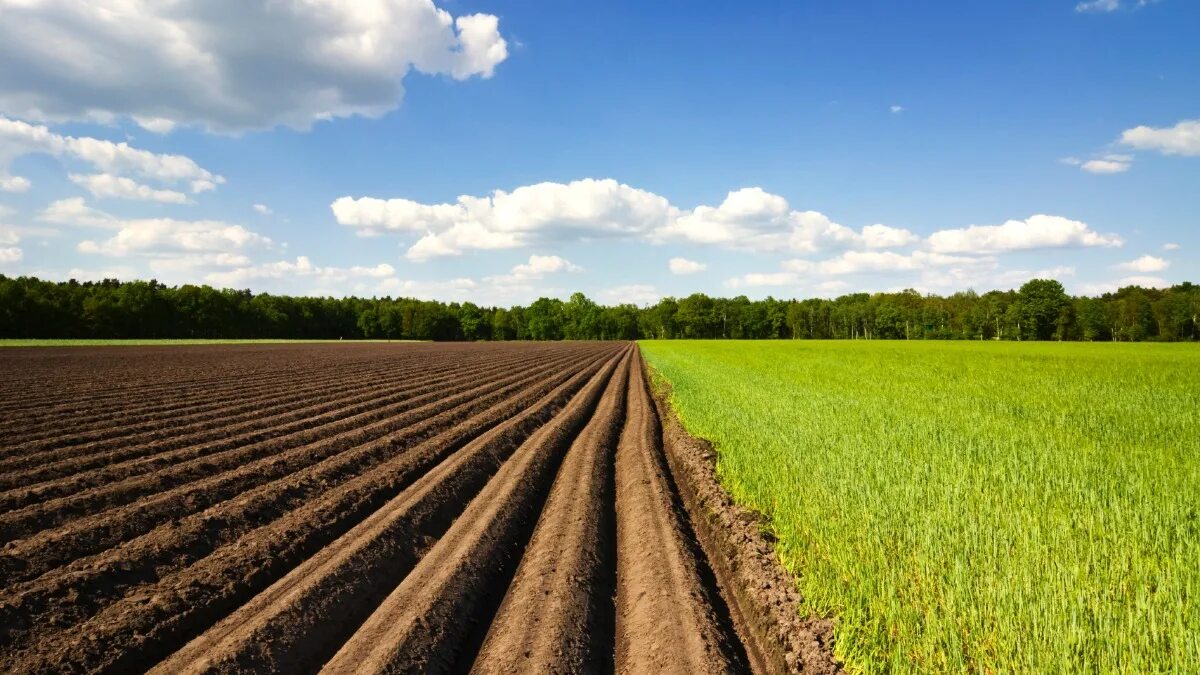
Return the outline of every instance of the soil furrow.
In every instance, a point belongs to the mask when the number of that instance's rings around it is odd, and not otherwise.
[[[694,543],[688,540],[684,524],[686,516],[676,504],[669,474],[660,446],[661,435],[657,417],[648,395],[639,356],[634,365],[635,374],[629,383],[626,425],[622,433],[616,459],[617,540],[618,544],[616,642],[615,667],[621,673],[662,672],[722,673],[748,668],[736,637],[729,634],[713,605],[720,602],[714,590],[707,587]]]
[[[637,346],[629,343],[352,344],[0,350],[0,542],[0,659],[0,673],[100,672],[238,672],[711,673],[840,672],[831,654],[832,622],[801,616],[795,583],[781,567],[755,516],[734,504],[715,478],[712,448],[686,434],[663,399],[653,396]]]
[[[471,670],[476,673],[538,672],[543,673],[609,672],[613,669],[615,558],[615,533],[613,473],[615,452],[625,413],[626,390],[631,359],[627,358],[611,383],[596,412],[570,448],[559,471],[533,535]]]
[[[248,669],[300,672],[313,669],[333,653],[425,551],[441,534],[527,435],[514,436],[507,427],[522,427],[522,420],[516,419],[480,438],[436,467],[376,513],[161,665],[158,672],[199,672],[207,670]],[[294,640],[297,626],[307,628],[308,640]],[[607,375],[607,369],[592,377],[592,381]],[[534,407],[542,408],[549,397]]]
[[[348,467],[332,458],[310,474],[272,483],[200,513],[166,524],[127,544],[76,563],[0,594],[0,624],[27,630],[45,622],[60,627],[79,623],[107,604],[186,567],[245,534],[275,519],[289,520],[289,511],[306,508],[310,499],[331,500],[335,504],[347,504],[345,497],[361,498],[355,487],[396,489],[444,457],[505,419],[505,413],[532,406],[536,409],[520,417],[534,419],[545,412],[568,383],[573,378],[578,381],[581,370],[579,366],[559,372],[454,425],[405,454],[363,474],[347,474]],[[506,426],[519,431],[523,422],[519,419]],[[584,363],[582,372],[590,372],[594,366]],[[337,489],[342,483],[349,485],[343,493]],[[78,597],[88,598],[86,603],[75,602]]]
[[[108,424],[96,429],[82,430],[63,429],[38,440],[11,439],[5,444],[15,448],[23,459],[63,456],[82,456],[95,450],[119,444],[126,445],[136,443],[138,438],[155,439],[164,430],[177,433],[219,418],[223,424],[233,424],[246,419],[252,420],[269,413],[269,409],[293,406],[307,401],[323,399],[342,392],[352,392],[366,381],[383,385],[420,374],[427,378],[452,376],[453,372],[444,367],[427,369],[416,363],[407,368],[372,370],[360,373],[330,373],[326,379],[295,378],[285,389],[275,385],[262,388],[240,388],[223,396],[214,393],[202,399],[143,414],[130,414],[118,411],[108,416],[97,415],[122,422],[117,426]],[[16,466],[13,456],[0,461],[0,470]],[[474,362],[466,367],[486,367],[486,363]]]
[[[314,441],[251,461],[227,461],[212,475],[173,486],[162,478],[164,471],[134,482],[142,498],[108,510],[100,510],[10,543],[0,550],[0,579],[8,579],[11,573],[29,575],[33,570],[21,572],[21,567],[36,559],[49,564],[68,562],[53,554],[65,546],[75,556],[100,550],[142,533],[161,522],[197,511],[266,482],[294,473],[322,460],[374,443],[378,450],[390,453],[401,451],[445,422],[447,412],[468,412],[504,396],[496,391],[525,378],[525,374],[515,374],[497,381],[490,381],[462,392],[444,397],[376,424],[330,436],[319,437]]]
[[[463,649],[471,643],[472,632],[486,632],[490,595],[499,601],[506,575],[513,572],[567,447],[592,415],[605,389],[612,383],[613,368],[608,368],[593,380],[552,423],[539,430],[502,466],[483,490],[470,502],[463,514],[324,667],[323,673],[424,672],[468,666],[472,656]],[[627,349],[621,358],[630,357]]]
[[[308,502],[285,517],[244,536],[178,573],[166,575],[152,585],[121,599],[81,625],[47,634],[8,659],[31,671],[52,671],[65,669],[140,670],[162,658],[282,576],[382,506],[423,473],[449,454],[441,443],[425,445],[360,476],[337,489]],[[555,412],[596,371],[597,363],[573,376],[526,415],[520,407],[498,412],[501,418],[514,415],[514,424],[485,434],[492,444],[515,447]],[[494,423],[494,418],[463,425],[461,433],[468,437]]]
[[[151,399],[137,397],[117,399],[117,404],[136,404],[127,408],[106,405],[102,411],[91,411],[86,417],[47,414],[37,419],[16,420],[26,432],[5,437],[4,447],[22,453],[31,452],[52,441],[63,447],[105,438],[102,433],[132,435],[141,430],[146,422],[166,418],[201,419],[233,401],[274,393],[282,398],[290,399],[300,394],[347,381],[368,378],[375,374],[395,372],[389,364],[376,364],[371,368],[336,370],[323,368],[299,378],[294,371],[274,382],[258,384],[240,381],[222,388],[209,388],[188,396],[166,397],[166,403],[151,404]],[[47,428],[42,425],[64,422],[68,425]],[[409,372],[420,372],[422,366],[413,364]],[[281,381],[290,384],[287,388],[280,387]],[[113,427],[112,422],[120,420],[121,425]]]
[[[353,398],[330,401],[273,415],[274,409],[263,409],[261,418],[245,424],[210,428],[200,434],[186,434],[97,456],[69,459],[29,472],[24,476],[66,474],[61,478],[12,489],[0,495],[0,511],[18,509],[36,501],[42,502],[138,475],[227,449],[242,447],[252,443],[284,438],[299,431],[320,431],[323,426],[367,414],[376,414],[382,410],[382,406],[409,403],[434,393],[451,394],[467,386],[460,381],[486,382],[497,377],[496,369],[470,369],[446,377],[421,380],[399,388],[390,385]],[[513,362],[513,369],[523,368],[527,363]]]

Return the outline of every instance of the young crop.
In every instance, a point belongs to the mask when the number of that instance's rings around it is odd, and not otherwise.
[[[784,563],[796,575],[809,611],[837,617],[836,652],[854,672],[1200,672],[1200,351],[1178,345],[823,342],[646,342],[640,343],[651,366],[671,384],[673,404],[690,432],[713,441],[719,452],[718,472],[737,499],[767,514]]]

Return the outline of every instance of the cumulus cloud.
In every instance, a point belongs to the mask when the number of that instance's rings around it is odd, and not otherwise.
[[[1106,159],[1102,160],[1088,160],[1078,167],[1089,173],[1098,173],[1102,174],[1123,173],[1129,171],[1129,167],[1134,165],[1129,160],[1111,159]]]
[[[0,264],[10,264],[20,262],[23,258],[23,250],[17,247],[0,247]]]
[[[511,276],[517,279],[540,279],[547,274],[565,271],[570,272],[580,272],[582,268],[561,257],[554,255],[545,256],[539,255],[531,255],[527,263],[519,264],[512,269]]]
[[[918,250],[908,254],[901,254],[889,251],[848,251],[836,257],[816,262],[801,259],[785,261],[782,266],[789,271],[827,275],[838,275],[872,271],[877,272],[889,272],[915,270],[938,266],[963,265],[995,265],[995,259],[990,257],[978,257],[958,256],[927,252]]]
[[[184,221],[166,218],[119,220],[117,224],[118,230],[113,237],[102,241],[85,240],[78,243],[77,250],[83,253],[118,257],[134,254],[151,255],[179,252],[204,253],[228,253],[254,247],[265,247],[271,243],[269,239],[250,231],[239,225],[210,220]]]
[[[737,249],[757,251],[773,251],[788,250],[802,252],[813,252],[829,248],[864,245],[863,235],[832,220],[820,212],[792,210],[786,199],[755,187],[731,191],[719,206],[700,205],[689,212],[682,212],[665,226],[653,232],[651,238],[656,241],[681,240],[699,244],[715,244]]]
[[[731,191],[719,206],[700,205],[689,211],[678,208],[661,196],[608,179],[586,179],[564,184],[548,182],[518,188],[509,193],[499,189],[487,197],[460,196],[455,203],[425,204],[410,200],[342,197],[330,204],[336,220],[367,237],[392,232],[407,235],[421,235],[405,254],[412,261],[459,254],[468,250],[507,249],[542,243],[596,240],[606,238],[635,238],[659,243],[675,240],[746,250],[812,252],[839,247],[890,247],[915,242],[917,237],[906,230],[880,225],[869,226],[860,232],[838,224],[819,212],[792,210],[785,199],[756,187]]]
[[[411,70],[463,80],[473,76],[489,77],[508,54],[496,16],[481,14],[454,17],[428,0],[310,0],[303,2],[277,2],[270,0],[92,0],[88,2],[0,0],[0,91],[0,111],[33,120],[98,120],[127,115],[152,132],[166,133],[179,124],[199,125],[211,130],[236,131],[285,125],[303,129],[320,120],[357,115],[377,117],[397,107],[404,95],[402,80]]]
[[[1102,234],[1093,230],[1085,223],[1058,216],[1048,215],[1035,215],[1025,220],[1010,220],[1000,225],[972,225],[966,228],[941,230],[929,235],[927,242],[932,251],[942,253],[990,253],[1047,248],[1078,247],[1120,247],[1124,241],[1116,234]]]
[[[1121,0],[1087,0],[1076,5],[1075,10],[1082,13],[1089,12],[1112,12],[1121,8]]]
[[[1166,259],[1150,255],[1142,255],[1136,259],[1118,264],[1115,267],[1120,270],[1142,274],[1158,272],[1165,270],[1170,266],[1170,262]]]
[[[423,204],[405,199],[339,198],[330,206],[339,224],[356,228],[363,234],[378,234],[383,232],[424,233],[405,255],[411,260],[425,260],[440,256],[457,255],[467,250],[514,248],[544,241],[572,239],[589,240],[647,233],[667,223],[675,211],[665,198],[610,180],[585,179],[565,184],[549,182],[520,187],[510,192],[498,190],[488,197],[460,196],[454,204]]]
[[[1129,155],[1119,154],[1108,154],[1101,157],[1089,160],[1083,160],[1073,157],[1068,157],[1058,160],[1064,164],[1077,167],[1086,172],[1096,174],[1109,174],[1122,173],[1131,168],[1133,157]]]
[[[211,220],[186,221],[169,218],[122,218],[90,206],[81,198],[68,198],[52,203],[37,216],[41,221],[76,227],[100,228],[114,231],[111,237],[103,241],[83,240],[75,247],[82,253],[120,257],[130,255],[155,256],[159,257],[182,254],[236,254],[252,248],[265,248],[271,245],[271,239],[245,229],[240,225]]]
[[[870,249],[889,248],[896,248],[910,245],[917,242],[920,238],[910,231],[900,228],[895,228],[880,224],[865,226],[861,234],[864,244]]]
[[[104,174],[116,176],[133,175],[164,183],[190,183],[193,192],[200,192],[225,182],[224,178],[201,167],[188,157],[174,154],[158,154],[132,147],[123,141],[119,143],[90,137],[73,137],[54,133],[46,127],[0,116],[0,180],[20,180],[28,188],[28,181],[24,179],[4,178],[12,160],[19,156],[32,153],[43,153],[85,162]]]
[[[781,263],[782,272],[748,274],[728,280],[725,284],[733,288],[768,286],[791,286],[809,282],[817,282],[828,277],[864,273],[893,273],[930,270],[934,268],[953,267],[976,270],[991,269],[997,267],[997,260],[991,256],[980,257],[949,255],[918,250],[905,254],[888,251],[859,251],[851,250],[830,258],[819,260],[796,259],[786,260]]]
[[[1122,288],[1130,286],[1139,286],[1145,288],[1169,288],[1172,284],[1167,280],[1160,277],[1144,275],[1132,275],[1109,281],[1079,284],[1077,288],[1079,292],[1085,295],[1099,295],[1114,292]]]
[[[1141,150],[1153,150],[1167,155],[1200,156],[1200,119],[1181,121],[1173,127],[1159,128],[1140,126],[1126,130],[1122,134],[1120,142],[1127,146]]]
[[[89,206],[83,197],[73,197],[54,201],[50,204],[39,214],[38,219],[47,222],[65,225],[91,227],[114,228],[120,227],[120,220],[112,215]]]
[[[680,257],[673,257],[668,262],[668,267],[671,273],[678,275],[685,275],[697,273],[708,269],[706,264]]]
[[[8,175],[0,170],[0,191],[14,193],[26,192],[33,184],[25,177]]]
[[[1173,251],[1178,250],[1182,247],[1176,243],[1167,243],[1162,246],[1163,251]]]
[[[662,296],[653,285],[639,284],[633,284],[604,289],[597,294],[600,301],[605,304],[631,304],[642,306],[655,304]]]
[[[1157,2],[1157,0],[1118,0],[1085,0],[1078,3],[1075,7],[1075,11],[1081,13],[1108,13],[1115,12],[1123,8],[1138,9]]]
[[[346,268],[314,265],[307,256],[299,256],[293,261],[284,260],[256,265],[240,267],[231,270],[211,273],[205,277],[206,281],[216,286],[227,287],[241,287],[249,283],[266,280],[276,280],[290,278],[305,278],[324,283],[340,283],[355,279],[383,279],[391,277],[395,274],[395,269],[390,265],[382,263],[372,267],[355,266]]]
[[[70,180],[97,197],[180,204],[186,204],[192,202],[185,193],[172,190],[156,189],[139,183],[129,178],[107,174],[69,174]]]
[[[253,204],[252,207],[254,211],[262,215],[269,215],[274,212],[267,206],[259,203],[260,204]]]
[[[14,246],[20,242],[21,238],[17,229],[7,225],[0,224],[0,264],[8,264],[19,262],[23,257],[23,253],[22,249]],[[1,204],[0,205],[0,219],[12,213],[11,209]]]
[[[905,107],[900,105],[892,105],[888,108],[892,114],[899,114],[905,111]]]

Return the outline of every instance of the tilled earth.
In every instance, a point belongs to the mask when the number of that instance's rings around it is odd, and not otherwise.
[[[12,349],[0,353],[0,666],[10,672],[481,672],[832,672],[827,622],[799,620],[791,581],[779,570],[751,515],[737,511],[716,485],[706,447],[683,434],[664,406],[652,398],[636,345],[612,342],[531,344],[368,344]]]

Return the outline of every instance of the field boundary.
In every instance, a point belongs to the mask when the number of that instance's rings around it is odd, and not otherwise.
[[[700,545],[711,564],[720,592],[737,618],[734,622],[742,642],[773,670],[804,673],[841,673],[844,669],[833,654],[834,619],[801,614],[801,599],[795,578],[783,568],[775,551],[774,541],[765,534],[769,530],[766,516],[736,503],[716,475],[716,452],[711,443],[688,432],[670,402],[671,384],[643,358],[639,349],[638,358],[642,358],[662,427],[663,448],[680,497],[687,512]]]

